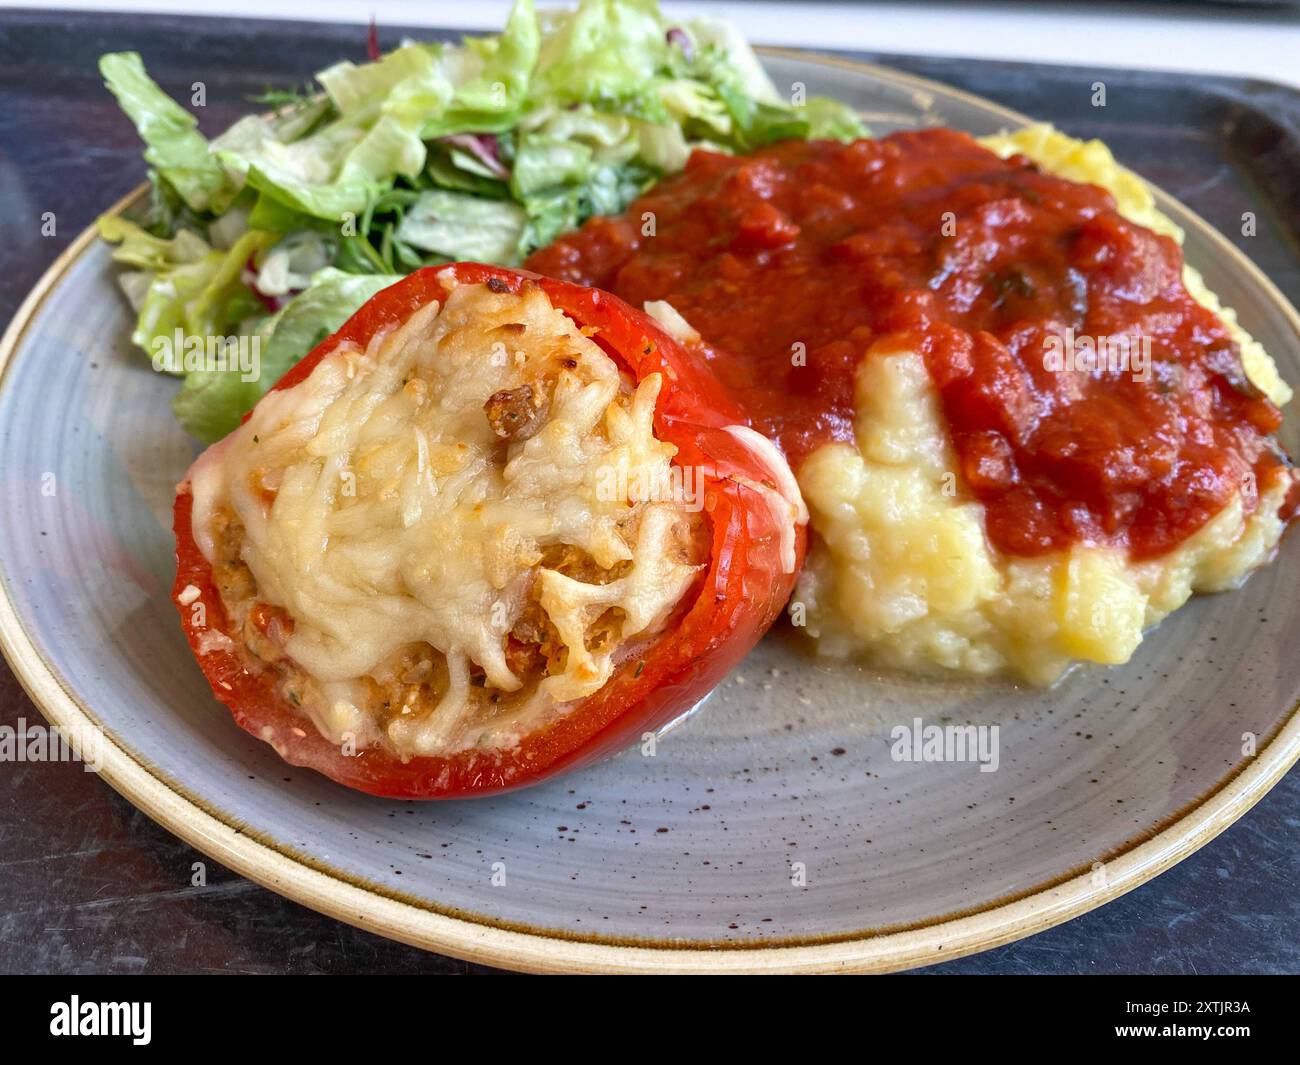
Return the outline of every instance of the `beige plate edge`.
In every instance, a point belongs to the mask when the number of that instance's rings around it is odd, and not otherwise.
[[[914,929],[810,945],[700,949],[595,943],[495,927],[437,913],[319,872],[238,830],[169,787],[117,744],[105,739],[101,775],[118,792],[164,827],[215,860],[267,888],[341,921],[409,944],[474,962],[533,972],[665,973],[888,972],[960,957],[1028,936],[1081,914],[1138,887],[1204,845],[1246,813],[1300,759],[1300,716],[1294,708],[1282,727],[1240,772],[1161,831],[1092,872],[973,914]],[[71,731],[96,727],[32,644],[6,594],[0,594],[0,648],[29,696],[50,722]],[[91,225],[55,260],[20,306],[0,341],[0,378],[45,296],[98,236]],[[960,95],[999,112],[1015,125],[1029,121],[1024,115],[928,80],[849,60],[778,49],[759,49],[761,53],[821,62],[888,78],[921,91]],[[1300,334],[1300,316],[1262,271],[1203,220],[1193,214],[1193,221],[1285,311]],[[141,186],[109,209],[120,212],[141,195]],[[1161,203],[1175,202],[1156,188]]]

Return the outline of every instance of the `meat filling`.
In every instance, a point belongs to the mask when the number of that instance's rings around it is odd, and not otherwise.
[[[667,475],[675,449],[654,435],[653,417],[661,380],[656,374],[637,383],[532,285],[517,294],[464,284],[452,289],[444,305],[424,308],[363,351],[341,348],[325,357],[306,381],[265,398],[247,423],[210,452],[193,474],[195,536],[210,562],[235,642],[249,670],[275,672],[279,692],[330,740],[360,748],[381,744],[404,757],[508,745],[539,722],[599,690],[620,662],[644,649],[685,606],[708,554],[707,525],[694,501],[646,489],[681,482]]]

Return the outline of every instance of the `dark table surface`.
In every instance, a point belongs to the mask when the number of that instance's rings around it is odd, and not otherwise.
[[[101,781],[72,764],[0,764],[0,970],[11,972],[489,973],[494,970],[408,948],[317,915],[221,868],[150,821]],[[186,100],[196,79],[207,85],[201,125],[212,134],[252,107],[246,97],[270,86],[288,88],[339,57],[364,58],[364,28],[153,17],[8,12],[0,16],[0,318],[4,322],[57,253],[102,209],[138,183],[144,173],[135,136],[98,81],[94,61],[103,51],[136,48],[168,91]],[[1087,103],[1096,71],[888,56],[896,66],[970,88],[1085,136],[1104,135],[1121,157],[1233,236],[1243,208],[1260,211],[1260,236],[1245,249],[1295,302],[1300,294],[1300,241],[1290,227],[1300,222],[1300,96],[1264,83],[1105,71],[1111,105],[1101,114]],[[922,970],[928,973],[1295,973],[1300,966],[1300,773],[1293,771],[1242,820],[1174,869],[1107,906],[1019,943]],[[41,717],[7,668],[0,664],[0,726]],[[57,235],[42,238],[40,214],[49,210],[57,217]],[[193,862],[207,865],[207,886],[191,887]],[[400,34],[380,31],[387,48]]]

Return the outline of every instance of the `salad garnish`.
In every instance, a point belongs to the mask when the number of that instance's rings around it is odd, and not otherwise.
[[[207,443],[228,433],[279,375],[376,292],[422,266],[465,259],[509,266],[595,215],[617,214],[660,177],[681,170],[695,147],[735,153],[789,138],[859,138],[865,131],[852,109],[823,97],[787,103],[735,28],[712,21],[668,22],[654,0],[582,0],[575,9],[536,11],[532,0],[517,0],[502,33],[450,43],[409,41],[369,62],[341,61],[315,75],[318,90],[274,92],[257,99],[274,112],[247,116],[211,141],[199,131],[196,119],[152,82],[137,53],[109,53],[99,61],[104,80],[144,140],[151,190],[148,202],[132,219],[107,214],[98,225],[125,269],[120,282],[138,317],[132,340],[161,367],[185,376],[173,409],[186,430]],[[263,366],[256,379],[167,357],[179,338],[258,338]]]

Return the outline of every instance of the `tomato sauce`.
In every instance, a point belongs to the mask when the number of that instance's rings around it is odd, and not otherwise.
[[[1248,382],[1237,347],[1221,320],[1195,302],[1182,284],[1182,253],[1173,241],[1123,219],[1106,191],[1043,174],[1024,156],[1001,160],[961,132],[933,129],[850,143],[790,141],[741,158],[697,150],[682,173],[659,184],[617,218],[597,218],[533,256],[526,265],[537,272],[610,290],[630,303],[666,299],[700,332],[716,372],[746,405],[755,427],[779,442],[795,466],[826,441],[853,439],[853,371],[873,343],[886,338],[923,355],[937,387],[964,482],[986,508],[986,532],[996,549],[1029,557],[1081,542],[1125,546],[1138,558],[1164,554],[1204,524],[1240,490],[1249,510],[1286,461],[1270,436],[1280,425],[1280,412]],[[1088,366],[1084,339],[1124,338],[1108,348],[1109,366]],[[1063,369],[1046,354],[1063,351],[1077,361]],[[1140,374],[1143,338],[1149,338],[1150,367]]]

